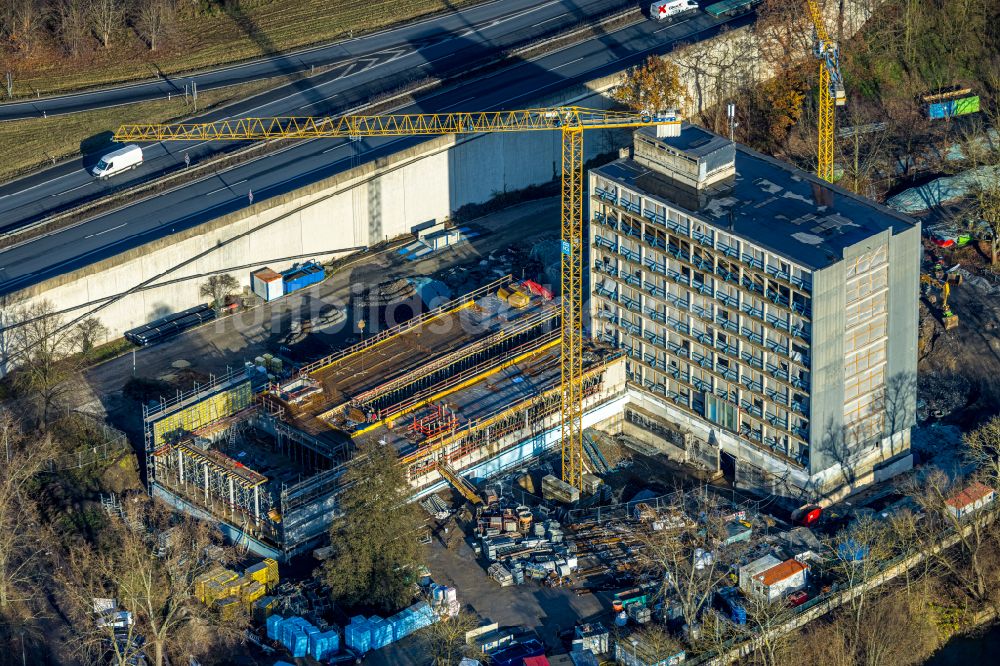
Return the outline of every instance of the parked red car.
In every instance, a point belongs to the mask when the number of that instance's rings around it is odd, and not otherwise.
[[[787,600],[789,607],[795,607],[800,606],[808,600],[809,596],[807,592],[803,590],[799,590],[788,595]]]

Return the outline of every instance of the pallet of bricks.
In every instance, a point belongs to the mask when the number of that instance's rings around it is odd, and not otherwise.
[[[252,609],[257,612],[260,607],[268,608],[273,605],[273,599],[268,602],[265,595],[279,583],[278,565],[274,559],[267,558],[262,561],[247,568],[242,575],[220,565],[199,576],[195,581],[194,588],[196,597],[204,604],[215,609],[223,620],[230,620],[236,618],[240,611]]]

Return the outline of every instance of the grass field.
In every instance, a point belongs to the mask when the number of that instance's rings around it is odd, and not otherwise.
[[[207,68],[373,31],[432,13],[473,4],[481,0],[309,0],[229,0],[227,8],[207,15],[178,17],[175,28],[163,48],[151,53],[131,31],[122,31],[107,52],[93,41],[91,53],[74,60],[60,56],[55,45],[19,66],[15,81],[15,96],[21,97],[74,90]]]
[[[132,104],[94,111],[46,118],[0,123],[0,153],[5,157],[0,163],[0,183],[39,167],[61,159],[99,150],[108,144],[111,134],[120,124],[146,122],[154,123],[178,120],[193,115],[196,110],[180,96],[171,100],[162,100]],[[287,80],[284,76],[227,87],[199,93],[198,112],[246,97],[281,84]]]

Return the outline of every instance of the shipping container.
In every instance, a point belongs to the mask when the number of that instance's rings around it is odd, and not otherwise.
[[[978,112],[980,108],[980,98],[972,93],[972,89],[955,87],[954,88],[923,96],[922,100],[926,107],[928,118],[933,119],[944,119]]]
[[[325,276],[324,268],[314,262],[307,262],[307,263],[289,270],[282,273],[284,285],[284,293],[288,294],[317,283],[323,280]]]
[[[283,276],[270,268],[266,267],[251,272],[251,288],[254,293],[265,301],[271,301],[284,295],[284,283]]]

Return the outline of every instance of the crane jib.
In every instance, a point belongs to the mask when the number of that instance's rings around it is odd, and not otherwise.
[[[113,138],[120,142],[237,140],[413,136],[530,131],[560,131],[562,136],[562,200],[561,217],[563,254],[561,259],[562,313],[560,403],[562,446],[562,479],[581,490],[584,470],[582,441],[584,402],[583,336],[582,330],[584,255],[585,240],[583,216],[585,192],[583,136],[586,130],[628,128],[661,125],[677,125],[681,122],[673,111],[661,114],[568,107],[467,113],[411,114],[373,116],[242,118],[207,123],[122,125]]]

